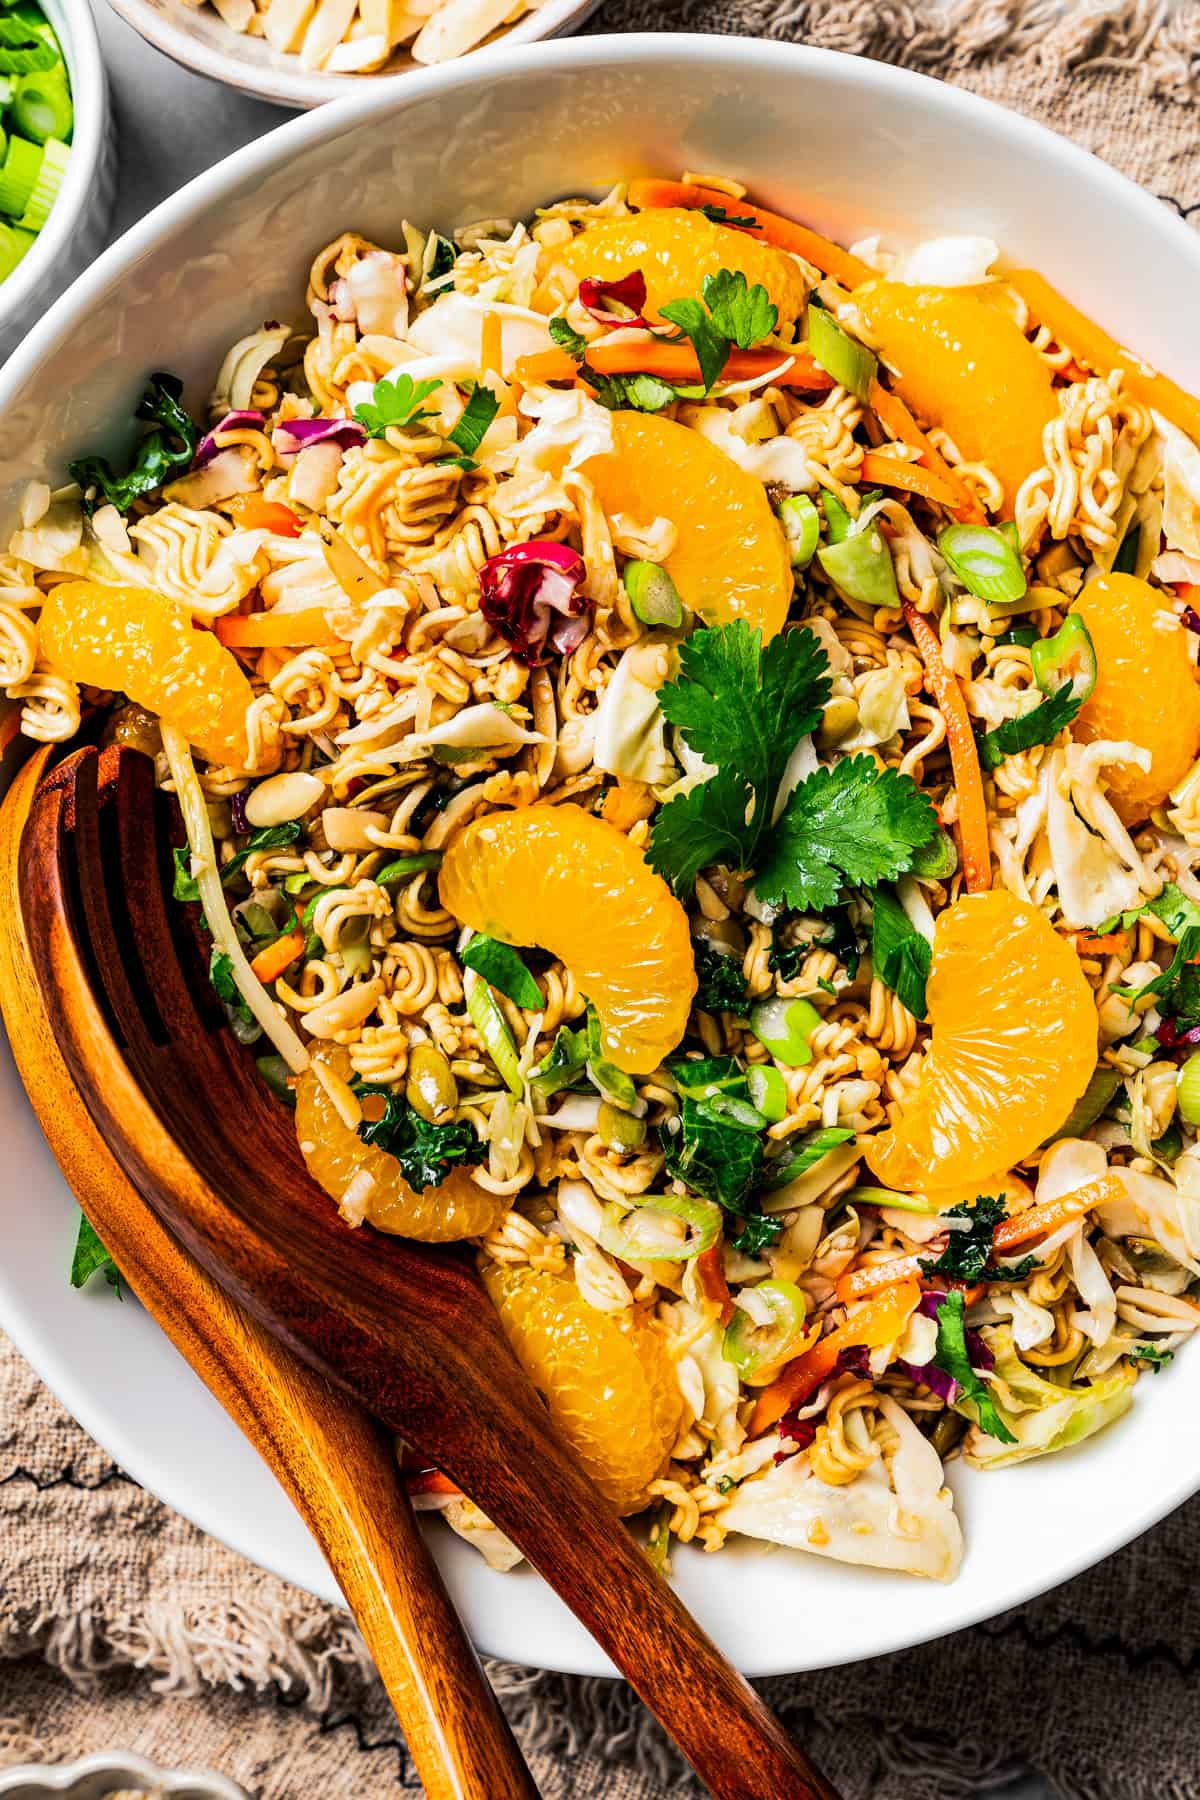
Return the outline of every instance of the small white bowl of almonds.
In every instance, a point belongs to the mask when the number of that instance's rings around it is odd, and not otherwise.
[[[416,68],[451,61],[495,43],[522,44],[571,32],[596,8],[600,0],[109,0],[115,11],[150,43],[187,68],[269,102],[306,110],[360,88],[365,79],[395,81]]]

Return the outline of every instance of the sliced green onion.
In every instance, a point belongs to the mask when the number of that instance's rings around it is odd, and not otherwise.
[[[937,1215],[941,1209],[938,1204],[927,1201],[916,1195],[874,1186],[855,1186],[841,1197],[847,1205],[866,1204],[926,1215]]]
[[[1181,1153],[1183,1145],[1182,1134],[1177,1121],[1172,1120],[1162,1134],[1151,1143],[1151,1150],[1158,1159],[1169,1164],[1174,1162]]]
[[[599,1133],[608,1147],[621,1151],[632,1151],[641,1148],[645,1141],[647,1132],[645,1120],[605,1100],[601,1102],[597,1128]]]
[[[18,78],[12,102],[11,126],[19,134],[38,144],[45,144],[49,138],[64,140],[69,139],[73,126],[73,109],[65,69],[61,65],[49,71],[25,74]]]
[[[1119,1072],[1106,1064],[1097,1067],[1064,1123],[1048,1142],[1053,1142],[1066,1138],[1078,1137],[1099,1119],[1115,1096],[1122,1083],[1122,1077]]]
[[[1130,1045],[1130,1049],[1135,1053],[1153,1057],[1157,1055],[1160,1048],[1157,1038],[1147,1034]]]
[[[787,1113],[787,1086],[779,1070],[770,1065],[752,1065],[747,1071],[746,1079],[753,1105],[769,1124],[783,1120]]]
[[[286,893],[291,896],[295,896],[301,893],[305,887],[311,885],[312,878],[307,871],[291,873],[285,877],[282,885]]]
[[[729,1123],[746,1130],[757,1131],[764,1129],[769,1122],[765,1115],[747,1101],[731,1094],[719,1094],[711,1098],[696,1102],[697,1113],[715,1123]]]
[[[645,625],[676,628],[681,625],[683,617],[682,601],[673,579],[663,566],[645,559],[627,562],[622,574],[622,580],[636,616]]]
[[[928,879],[946,880],[956,872],[958,865],[957,849],[952,835],[939,825],[932,837],[924,844],[912,852],[912,871],[916,876]]]
[[[1035,624],[1012,626],[995,641],[999,644],[1012,644],[1029,648],[1039,640],[1039,633]]]
[[[844,330],[826,309],[810,304],[808,311],[808,348],[816,363],[841,386],[864,403],[868,401],[871,385],[877,373],[877,359],[873,353]]]
[[[770,1324],[758,1326],[744,1307],[738,1306],[724,1334],[722,1352],[724,1359],[733,1365],[743,1379],[755,1385],[764,1385],[783,1364],[791,1358],[806,1330],[807,1301],[803,1291],[790,1281],[769,1279],[757,1283],[746,1292],[765,1304],[770,1316]]]
[[[18,265],[36,241],[35,234],[5,222],[0,222],[0,280],[6,278]]]
[[[839,541],[828,543],[818,551],[817,558],[824,573],[847,598],[875,609],[899,607],[899,598],[891,553],[881,531],[872,523],[864,530],[855,532]],[[828,517],[828,495],[825,509]]]
[[[606,1204],[598,1242],[611,1254],[631,1263],[662,1260],[690,1260],[711,1247],[718,1239],[722,1225],[722,1212],[715,1203],[689,1195],[664,1194],[639,1196],[628,1204],[613,1202]],[[632,1230],[629,1221],[643,1214],[663,1216],[685,1222],[690,1231],[684,1240],[665,1236],[654,1242]]]
[[[277,1054],[255,1058],[256,1067],[262,1079],[274,1094],[290,1106],[295,1107],[295,1094],[289,1083],[290,1069],[285,1059]]]
[[[1070,681],[1074,698],[1084,701],[1092,694],[1096,684],[1098,669],[1096,654],[1087,628],[1081,616],[1072,612],[1066,617],[1057,633],[1050,637],[1037,641],[1031,648],[1031,666],[1037,686],[1045,695],[1053,695]]]
[[[380,885],[428,870],[438,868],[443,860],[443,853],[437,850],[407,854],[394,859],[377,872],[373,878]]]
[[[764,1166],[761,1187],[772,1192],[786,1187],[806,1174],[827,1156],[855,1138],[855,1132],[847,1127],[830,1127],[820,1129],[809,1135],[792,1154],[780,1157]]]
[[[25,211],[35,188],[44,157],[44,150],[20,137],[10,137],[5,151],[3,164],[0,168],[0,212],[18,219]]]
[[[826,526],[826,539],[828,544],[837,544],[848,538],[853,531],[854,519],[838,498],[831,492],[826,490],[821,497]]]
[[[465,994],[468,1013],[474,1024],[494,1065],[511,1092],[518,1097],[523,1093],[523,1085],[517,1049],[502,1013],[488,983],[473,970],[468,968],[465,983]]]
[[[16,88],[17,78],[11,75],[0,75],[0,109],[7,107],[11,104]]]
[[[523,1010],[537,1012],[544,1010],[543,997],[531,973],[521,958],[511,946],[483,934],[475,934],[461,953],[462,962],[482,976],[493,987]]]
[[[1027,593],[1027,579],[1019,555],[1009,536],[1002,531],[991,527],[957,522],[947,527],[938,537],[938,548],[954,573],[971,593],[987,602],[1008,603],[1018,600]]]
[[[772,1056],[789,1067],[801,1067],[811,1062],[813,1054],[809,1040],[822,1021],[820,1014],[809,1001],[798,998],[776,998],[757,1002],[750,1012],[750,1029]]]
[[[791,563],[794,568],[804,568],[810,563],[819,542],[821,519],[814,502],[806,494],[795,494],[783,499],[778,508],[778,515],[783,526]]]
[[[1180,1069],[1178,1080],[1178,1110],[1185,1123],[1193,1126],[1200,1125],[1200,1051],[1189,1056]]]
[[[44,145],[38,176],[24,212],[18,222],[21,227],[36,232],[44,227],[57,198],[67,169],[70,154],[69,147],[52,137]]]

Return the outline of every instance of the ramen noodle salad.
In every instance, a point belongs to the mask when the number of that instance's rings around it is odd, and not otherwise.
[[[151,755],[183,813],[174,895],[211,934],[211,979],[262,1077],[294,1111],[300,1152],[350,1228],[470,1242],[515,1352],[593,1481],[665,1561],[672,1538],[714,1551],[739,1532],[826,1557],[951,1579],[963,1549],[945,1462],[986,1472],[1069,1447],[1116,1421],[1197,1328],[1200,1272],[1200,404],[1119,346],[1035,272],[1008,268],[986,238],[940,238],[898,257],[874,240],[848,250],[749,201],[735,182],[685,175],[443,234],[407,225],[388,249],[347,232],[315,256],[305,304],[231,346],[198,424],[170,374],[154,374],[136,412],[148,429],[120,467],[84,454],[66,488],[32,484],[0,571],[4,682],[26,735],[56,743],[87,727]],[[501,1567],[517,1554],[445,1476],[409,1463],[409,1486]]]

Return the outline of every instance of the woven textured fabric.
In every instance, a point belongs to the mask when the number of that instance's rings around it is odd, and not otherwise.
[[[36,1756],[62,1760],[102,1746],[132,1747],[168,1763],[218,1766],[264,1800],[358,1800],[420,1790],[402,1740],[355,1631],[346,1616],[253,1567],[153,1501],[74,1425],[4,1339],[0,1339],[0,1767]],[[1200,1662],[1200,1500],[1100,1567],[1041,1600],[944,1642],[849,1668],[764,1684],[769,1698],[850,1800],[966,1800],[1029,1768],[1044,1774],[1067,1800],[1200,1800],[1200,1714],[1193,1699]],[[1030,114],[1098,153],[1189,218],[1200,223],[1200,142],[1192,106],[1200,83],[1200,6],[1106,0],[1064,10],[1057,0],[955,0],[944,6],[877,0],[607,0],[589,30],[658,29],[754,34],[805,41],[919,67]],[[625,1687],[494,1664],[489,1669],[547,1800],[677,1800],[696,1791],[655,1726]]]

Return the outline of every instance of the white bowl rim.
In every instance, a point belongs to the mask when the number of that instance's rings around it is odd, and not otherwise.
[[[214,1771],[195,1768],[162,1768],[134,1751],[100,1750],[67,1764],[24,1764],[0,1770],[0,1797],[27,1784],[39,1784],[45,1794],[69,1796],[71,1788],[89,1776],[96,1775],[134,1781],[161,1789],[165,1800],[170,1800],[182,1790],[189,1790],[189,1800],[250,1800],[245,1789]]]
[[[364,84],[382,87],[409,80],[423,69],[419,64],[389,72],[340,73],[303,69],[297,55],[287,58],[277,53],[269,63],[239,54],[236,45],[241,35],[219,21],[231,44],[229,49],[210,43],[178,22],[170,6],[153,5],[152,0],[108,0],[113,11],[152,46],[188,70],[275,105],[309,109],[334,102],[358,90]],[[603,0],[545,0],[503,30],[501,36],[455,60],[454,66],[493,49],[524,45],[555,36],[582,21]]]
[[[0,284],[0,329],[17,317],[69,244],[88,202],[93,198],[96,173],[104,148],[107,125],[107,82],[96,27],[88,0],[54,0],[67,22],[62,48],[67,59],[74,112],[74,124],[66,175],[45,225],[15,271]]]
[[[266,171],[291,154],[411,100],[440,95],[472,81],[538,69],[572,70],[602,57],[611,63],[671,60],[716,67],[729,58],[730,38],[672,33],[630,33],[489,50],[487,65],[469,59],[412,73],[403,88],[383,83],[286,122],[195,178],[125,233],[59,299],[0,371],[0,417],[42,358],[56,349],[106,285],[132,270],[163,231],[196,219],[232,184]],[[1000,113],[1016,138],[1118,196],[1145,220],[1148,232],[1167,235],[1200,276],[1200,237],[1156,198],[1102,160],[1039,123],[984,98],[911,70],[826,49],[762,38],[737,38],[737,55],[752,65],[769,57],[776,73],[781,58],[829,83],[852,85],[860,98],[863,90],[908,89],[916,103],[932,97],[962,129]],[[264,1546],[219,1506],[193,1507],[170,1467],[160,1463],[145,1439],[127,1434],[122,1413],[91,1388],[84,1374],[35,1331],[0,1322],[81,1425],[139,1482],[201,1529],[287,1580],[293,1577],[264,1554]],[[1050,1572],[1027,1573],[973,1602],[965,1599],[953,1624],[926,1624],[918,1606],[905,1610],[905,1622],[873,1635],[870,1648],[837,1655],[822,1667],[880,1656],[952,1634],[1045,1593],[1107,1558],[1167,1516],[1200,1489],[1200,1466],[1191,1470],[1181,1462],[1174,1480],[1164,1483],[1150,1501],[1094,1533]],[[612,1667],[594,1644],[594,1656],[574,1655],[554,1665],[573,1673],[613,1675]],[[748,1675],[768,1676],[796,1671],[786,1649],[743,1664]]]

